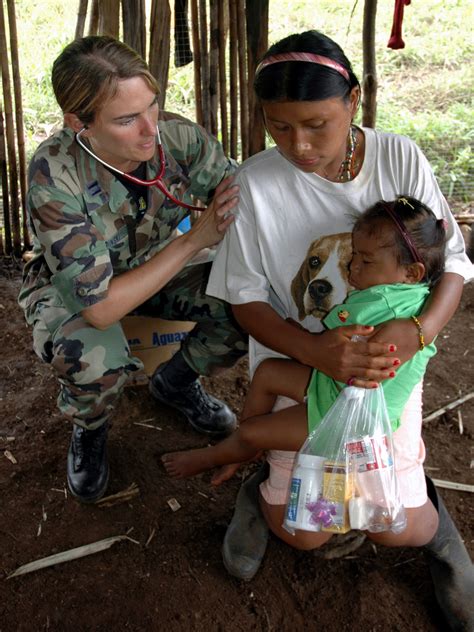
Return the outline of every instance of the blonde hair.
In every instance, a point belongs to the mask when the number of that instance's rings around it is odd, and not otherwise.
[[[141,76],[152,91],[159,95],[159,87],[157,81],[150,72],[146,63],[135,51],[125,44],[109,36],[87,36],[74,41],[65,48],[54,62],[52,72],[52,83],[56,100],[64,113],[74,113],[85,124],[91,124],[102,105],[115,96],[120,80]]]

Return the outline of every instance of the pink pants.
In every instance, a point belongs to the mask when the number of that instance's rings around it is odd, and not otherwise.
[[[427,500],[427,494],[423,466],[425,458],[425,447],[421,437],[422,415],[422,381],[414,389],[406,405],[401,418],[401,425],[394,433],[392,438],[394,449],[395,466],[399,487],[401,501],[407,509],[422,506]],[[265,501],[271,505],[285,505],[287,501],[291,475],[295,457],[295,453],[286,451],[268,451],[267,460],[270,466],[270,477],[260,485],[260,491]],[[296,404],[293,400],[285,397],[279,397],[273,410],[280,410]]]

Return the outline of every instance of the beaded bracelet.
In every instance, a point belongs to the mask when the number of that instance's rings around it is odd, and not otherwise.
[[[416,316],[411,316],[411,318],[415,324],[418,330],[420,349],[422,351],[425,347],[425,342],[423,329],[421,324],[419,320]]]

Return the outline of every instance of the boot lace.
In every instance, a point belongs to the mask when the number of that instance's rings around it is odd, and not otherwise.
[[[99,465],[101,460],[101,456],[103,449],[104,441],[103,436],[103,432],[98,429],[95,431],[88,431],[81,427],[77,429],[74,438],[74,448],[75,466],[77,470],[81,469],[88,464],[94,465]]]
[[[193,407],[201,413],[203,414],[217,412],[221,407],[217,402],[213,401],[203,388],[199,381],[197,380],[185,389],[182,390],[182,393]]]

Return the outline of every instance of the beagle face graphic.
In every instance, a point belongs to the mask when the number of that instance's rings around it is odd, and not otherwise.
[[[348,282],[348,267],[352,257],[351,233],[347,232],[323,237],[312,242],[301,266],[291,285],[292,296],[298,309],[299,320],[303,320],[307,315],[312,315],[319,319],[324,317],[335,304],[342,303],[351,287]]]

